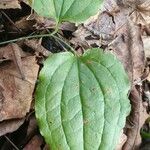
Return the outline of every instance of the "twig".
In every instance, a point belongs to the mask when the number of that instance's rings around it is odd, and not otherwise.
[[[19,150],[19,149],[10,139],[6,136],[4,136],[8,141],[15,149],[15,150]]]
[[[23,31],[22,30],[18,28],[15,24],[5,12],[1,11],[1,12],[7,19],[18,31],[19,33]]]

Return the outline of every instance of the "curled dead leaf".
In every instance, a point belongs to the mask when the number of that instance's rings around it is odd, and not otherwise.
[[[131,97],[132,111],[130,117],[130,121],[127,123],[131,125],[130,126],[127,130],[127,134],[128,136],[127,141],[123,147],[123,150],[129,150],[138,149],[141,143],[141,139],[140,130],[143,125],[145,121],[149,116],[147,113],[146,108],[143,106],[142,99],[137,89],[135,88],[133,88],[131,92]]]

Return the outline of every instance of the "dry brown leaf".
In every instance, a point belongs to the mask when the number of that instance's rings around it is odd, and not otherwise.
[[[38,126],[37,128],[37,123],[36,119],[34,115],[32,115],[31,117],[30,115],[29,125],[28,126],[27,133],[26,137],[29,139],[36,133]]]
[[[147,36],[150,36],[150,24],[142,26],[143,31],[143,35],[145,32]]]
[[[141,143],[141,139],[140,130],[143,125],[145,121],[149,116],[146,111],[146,108],[143,107],[142,99],[137,89],[135,88],[133,88],[131,92],[131,96],[130,100],[131,98],[132,109],[130,117],[130,121],[129,122],[130,126],[127,130],[127,137],[128,135],[127,141],[124,146],[123,149],[124,150],[129,150],[138,149]]]
[[[123,1],[117,0],[117,4],[120,6],[122,6],[124,7],[128,10],[131,20],[136,23],[139,24],[145,25],[150,23],[150,1],[148,0],[121,0]]]
[[[41,150],[41,145],[43,144],[43,140],[41,136],[39,135],[40,136],[36,135],[35,135],[23,149],[24,150],[33,150],[31,149],[36,150]]]
[[[123,63],[125,68],[126,69],[131,80],[132,81],[139,80],[143,73],[145,63],[144,56],[144,50],[142,41],[141,36],[141,31],[140,26],[138,26],[131,21],[128,16],[131,10],[129,7],[129,11],[125,4],[118,1],[112,0],[106,0],[105,3],[103,10],[104,10],[98,17],[96,20],[92,21],[87,24],[85,24],[86,29],[90,30],[92,32],[97,35],[100,35],[101,44],[104,45],[109,45],[108,49],[113,51]]]
[[[14,63],[19,72],[20,72],[22,79],[25,79],[25,77],[22,65],[21,58],[21,57],[25,57],[27,54],[23,52],[21,48],[16,44],[14,43],[12,43],[10,44],[5,47],[0,48],[1,52],[0,50],[0,59],[3,59],[0,61],[7,60],[12,60]]]
[[[16,67],[20,73],[20,74],[23,80],[24,78],[25,80],[25,76],[23,67],[22,63],[20,50],[17,44],[13,43],[11,44],[12,54],[12,58]]]
[[[141,32],[140,27],[129,21],[116,33],[117,38],[114,39],[109,45],[109,49],[112,49],[114,52],[123,63],[126,69],[131,80],[131,81],[135,81],[137,80],[139,81],[143,73],[145,65],[145,59],[143,43],[141,37]]]
[[[21,7],[18,0],[0,0],[0,9],[11,9],[9,8],[14,9],[19,8],[20,10]]]
[[[142,38],[144,46],[145,56],[149,58],[150,58],[150,37],[148,36],[143,36]]]
[[[138,0],[134,1],[133,0],[134,8],[133,6],[133,11],[130,16],[131,20],[133,20],[135,23],[145,25],[150,24],[150,1],[148,0],[144,0],[136,1]]]
[[[14,43],[10,44],[6,45],[8,46],[0,47],[0,58],[1,62],[3,60],[13,60],[13,54],[12,45],[13,45],[17,48],[14,48],[18,51],[19,51],[21,57],[26,57],[27,55],[28,54],[22,51],[22,50],[17,44]]]
[[[98,15],[97,18],[98,19],[92,20],[87,21],[84,25],[87,29],[96,35],[100,36],[101,37],[101,41],[103,45],[107,45],[109,43],[113,40],[113,36],[115,32],[115,25],[113,21],[112,17],[108,12],[104,11]]]
[[[106,0],[105,3],[105,7],[107,11],[113,12],[117,10],[121,10],[125,8],[125,9],[127,13],[127,15],[129,15],[131,20],[135,23],[137,24],[146,25],[150,23],[150,1],[148,0]]]
[[[25,80],[22,80],[21,77],[20,73],[16,70],[16,67],[13,62],[7,63],[5,65],[1,65],[0,68],[1,72],[0,77],[0,85],[2,90],[1,91],[3,99],[2,101],[1,99],[0,120],[0,121],[16,118],[21,118],[25,116],[27,112],[29,112],[32,99],[32,95],[34,90],[35,83],[37,78],[39,67],[36,62],[35,57],[36,56],[30,56],[22,59],[22,64],[25,77]]]
[[[73,38],[69,41],[77,47],[80,46],[85,49],[91,47],[93,44],[100,45],[100,42],[99,37],[93,36],[92,36],[91,32],[86,29],[82,26],[80,26],[77,31],[76,30],[73,34],[74,38]]]
[[[31,40],[26,40],[25,39],[24,44],[31,48],[37,53],[39,53],[46,57],[48,57],[51,53],[51,52],[44,48],[39,41],[40,40],[33,39]]]
[[[13,119],[15,120],[10,120],[4,121],[0,123],[0,136],[2,136],[8,133],[10,133],[17,130],[24,122],[25,119]]]
[[[9,30],[12,31],[16,31],[16,29],[18,29],[22,32],[27,33],[30,31],[33,31],[34,29],[33,25],[34,26],[36,22],[33,18],[33,20],[28,20],[28,18],[27,20],[28,16],[24,16],[26,17],[23,17],[17,21],[15,23],[14,21],[14,26],[8,26]]]

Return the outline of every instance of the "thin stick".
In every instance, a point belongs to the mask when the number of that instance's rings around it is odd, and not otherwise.
[[[27,39],[35,38],[48,37],[51,35],[49,34],[43,34],[41,35],[33,35],[25,37],[22,37],[15,39],[2,42],[0,42],[0,45],[2,45],[15,42]]]
[[[13,147],[17,150],[19,150],[19,149],[10,139],[6,136],[4,136]]]
[[[18,31],[19,33],[23,31],[22,30],[18,28],[15,24],[5,12],[1,11],[1,12],[7,19]]]

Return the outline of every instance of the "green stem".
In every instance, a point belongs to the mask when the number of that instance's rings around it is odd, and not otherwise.
[[[56,23],[55,30],[50,34],[53,35],[54,35],[58,32],[59,28],[59,23]]]
[[[24,37],[22,37],[15,39],[2,42],[0,42],[0,45],[2,45],[15,42],[23,40],[35,38],[48,37],[53,37],[53,38],[58,40],[62,42],[69,47],[71,52],[75,55],[77,55],[75,50],[67,43],[60,38],[54,35],[54,33],[50,34],[45,34],[39,35],[35,35]]]
[[[22,37],[15,39],[2,42],[0,42],[0,45],[2,45],[15,42],[28,39],[35,38],[48,37],[51,35],[49,34],[43,34],[41,35],[33,35],[25,37]]]

